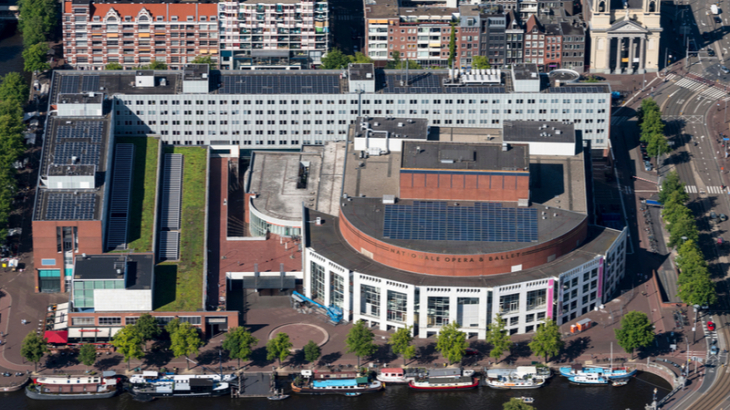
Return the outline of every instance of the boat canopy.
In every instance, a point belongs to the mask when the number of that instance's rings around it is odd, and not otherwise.
[[[382,368],[380,372],[382,374],[386,373],[391,374],[398,375],[402,375],[404,374],[404,370],[401,368]]]
[[[325,380],[315,380],[312,385],[316,388],[344,387],[357,386],[358,382],[357,379],[329,379]]]

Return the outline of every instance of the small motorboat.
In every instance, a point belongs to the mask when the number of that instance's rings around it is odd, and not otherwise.
[[[523,396],[519,398],[522,402],[527,403],[534,403],[534,398],[530,397]]]
[[[266,398],[269,400],[275,401],[284,400],[290,397],[289,395],[286,395],[282,393],[278,393],[274,395]]]
[[[362,394],[359,392],[349,392],[345,393],[345,396],[356,397],[356,396],[360,396]]]
[[[617,380],[612,380],[612,386],[617,387],[624,386],[628,384],[629,380],[627,379],[615,379]]]

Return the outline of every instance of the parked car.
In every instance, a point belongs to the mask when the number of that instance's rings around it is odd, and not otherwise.
[[[723,222],[727,220],[727,216],[724,214],[720,214],[719,217],[720,221]]]
[[[709,56],[715,56],[715,53],[713,49],[709,47],[708,47],[707,51]]]
[[[721,71],[726,74],[730,74],[730,68],[729,70],[726,66],[722,65],[723,66],[720,66]]]
[[[718,354],[718,350],[717,346],[713,345],[710,349],[710,354],[712,355],[716,355]]]
[[[716,327],[714,322],[710,321],[707,322],[707,327],[709,331],[715,331]]]
[[[707,32],[703,32],[702,34],[702,38],[706,40],[710,39],[709,38],[709,33]]]
[[[648,172],[652,171],[653,169],[653,168],[652,164],[648,161],[644,161],[645,170]]]

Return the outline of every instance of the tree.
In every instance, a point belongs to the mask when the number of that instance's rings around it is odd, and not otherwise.
[[[533,354],[544,357],[546,364],[548,361],[548,356],[556,356],[560,351],[564,344],[562,340],[558,325],[552,319],[548,319],[542,324],[538,325],[537,331],[529,344],[528,344]]]
[[[697,305],[708,306],[717,303],[718,297],[715,284],[710,277],[709,273],[696,273],[694,274],[681,272],[679,276],[678,281],[678,295],[683,302],[689,305]]]
[[[631,311],[622,317],[621,322],[621,328],[613,330],[619,345],[628,353],[632,354],[635,349],[648,346],[654,342],[655,336],[652,324],[645,313],[637,311]]]
[[[181,322],[177,317],[169,322],[168,323],[165,327],[165,329],[168,333],[170,336],[176,332],[180,326]]]
[[[91,344],[87,343],[82,345],[79,351],[79,361],[83,364],[88,367],[94,365],[97,357],[96,352],[96,348]]]
[[[160,335],[161,329],[158,324],[157,319],[148,313],[143,313],[138,319],[135,325],[144,342],[152,340]]]
[[[477,69],[489,69],[491,68],[491,64],[489,63],[489,59],[485,56],[477,55],[472,58],[472,68]]]
[[[197,329],[188,322],[181,322],[173,334],[171,332],[171,347],[174,357],[178,357],[185,356],[188,370],[189,368],[189,356],[198,353],[199,349],[203,344]]]
[[[670,234],[669,245],[673,247],[678,245],[685,240],[692,240],[697,242],[699,238],[699,234],[694,217],[685,215],[670,224],[667,228]]]
[[[658,163],[658,157],[665,154],[671,152],[671,148],[668,142],[666,137],[662,134],[654,134],[650,139],[647,145],[646,150],[648,155],[652,157],[657,158],[657,165]]]
[[[166,63],[160,61],[154,60],[156,61],[153,61],[149,64],[142,67],[143,69],[152,70],[166,70],[168,67]]]
[[[313,364],[321,355],[321,349],[314,341],[310,340],[304,347],[303,349],[305,360]]]
[[[350,56],[349,58],[352,63],[363,64],[367,64],[372,63],[372,59],[368,56],[361,52],[356,52],[354,56]]]
[[[583,82],[590,83],[597,83],[600,81],[595,76],[591,75],[587,77]]]
[[[510,401],[504,403],[503,406],[503,410],[534,410],[534,407],[523,402],[521,399],[517,398],[511,398]]]
[[[145,355],[141,347],[143,340],[136,326],[132,325],[127,325],[117,332],[112,341],[112,343],[119,353],[123,355],[128,364],[128,370],[130,367],[130,359],[140,359]]]
[[[659,201],[664,204],[668,200],[670,195],[676,192],[680,196],[676,199],[682,203],[686,203],[689,199],[688,194],[684,190],[685,183],[684,185],[679,178],[677,171],[671,171],[665,178],[662,183],[662,188],[659,194]]]
[[[47,43],[41,42],[24,49],[22,56],[24,60],[24,70],[30,72],[41,72],[50,69],[50,65],[47,61],[47,54],[49,50]]]
[[[283,360],[285,360],[291,353],[290,349],[293,347],[288,334],[281,332],[276,334],[276,336],[268,341],[266,346],[267,354],[267,360],[272,360],[277,359],[280,367]]]
[[[349,57],[336,48],[332,48],[321,60],[323,69],[338,69],[345,68],[349,65],[350,61]]]
[[[34,332],[30,332],[24,339],[21,346],[21,356],[35,365],[35,371],[37,371],[37,365],[47,351],[47,345],[46,347],[47,340],[43,338]]]
[[[408,326],[406,327],[397,329],[388,342],[391,346],[391,348],[394,354],[403,356],[404,366],[406,365],[406,361],[415,355],[416,347],[411,345],[413,338],[411,334],[412,330],[412,326]]]
[[[494,320],[488,325],[487,342],[491,344],[492,348],[489,355],[496,360],[499,360],[503,353],[511,348],[512,343],[505,329],[506,325],[506,321],[502,318],[500,314],[497,314]]]
[[[436,349],[448,360],[449,364],[460,362],[465,353],[468,346],[466,339],[466,333],[459,330],[460,325],[456,322],[452,322],[442,327],[437,336],[437,340]]]
[[[449,49],[448,66],[451,67],[456,55],[456,43],[455,24],[453,21],[451,24],[451,28],[449,45]]]
[[[240,368],[240,363],[242,359],[248,361],[253,351],[253,346],[258,344],[259,340],[255,338],[243,327],[237,327],[232,329],[231,329],[226,333],[225,338],[222,344],[223,349],[229,353],[229,357],[238,359],[238,365]]]
[[[195,64],[205,64],[209,65],[210,69],[212,70],[216,68],[217,66],[210,56],[198,56],[190,63]]]
[[[47,41],[47,35],[53,31],[57,25],[58,3],[52,0],[18,0],[19,22],[18,26],[23,35],[24,48],[28,48],[33,45]]]
[[[360,367],[360,358],[374,354],[377,349],[377,345],[373,342],[374,338],[374,334],[372,332],[363,321],[358,321],[347,334],[346,342],[347,353],[354,353],[357,357],[357,366]]]
[[[8,101],[15,102],[20,106],[29,99],[29,89],[20,73],[12,72],[4,76],[0,85],[0,101]]]
[[[123,70],[123,66],[120,63],[116,62],[110,62],[105,66],[105,70]]]

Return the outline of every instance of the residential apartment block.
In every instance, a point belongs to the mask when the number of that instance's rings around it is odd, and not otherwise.
[[[533,15],[526,22],[525,31],[524,62],[537,64],[541,72],[547,72],[557,69],[571,69],[580,73],[584,72],[586,55],[586,31],[582,24],[575,20],[544,17],[540,18]]]
[[[158,1],[135,2],[113,1],[69,0],[64,3],[62,20],[64,56],[68,64],[79,69],[103,69],[108,63],[118,63],[130,69],[156,61],[164,62],[172,69],[180,68],[199,56],[210,56],[215,62],[218,58],[218,37],[217,4],[209,1],[175,3]]]
[[[221,69],[237,69],[279,67],[291,67],[308,68],[313,64],[319,64],[323,55],[328,51],[332,41],[329,25],[329,8],[327,0],[284,0],[280,1],[262,0],[227,1],[219,3],[221,30]]]

